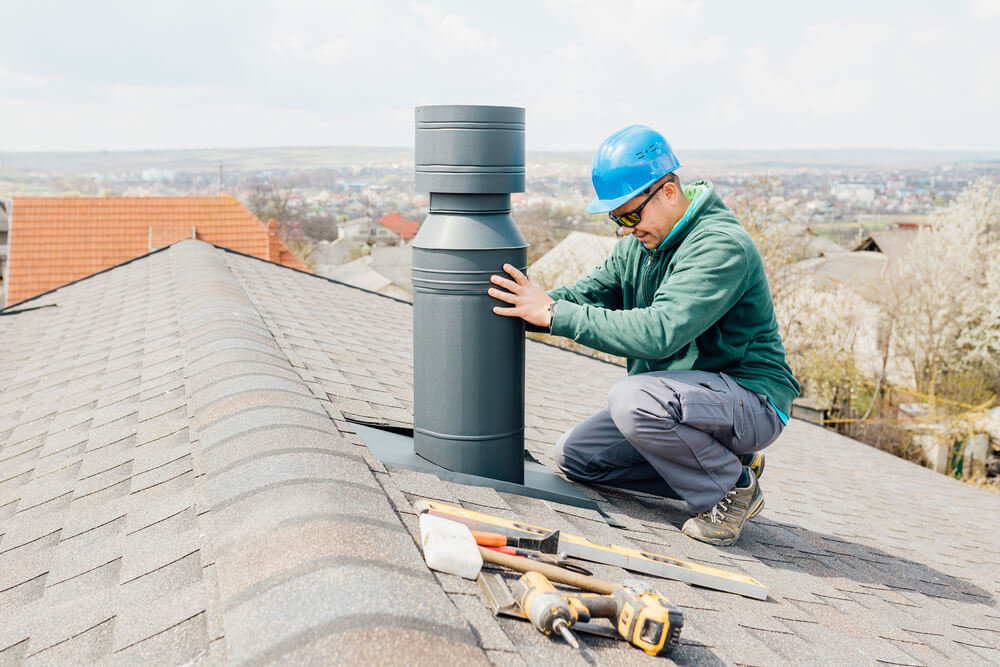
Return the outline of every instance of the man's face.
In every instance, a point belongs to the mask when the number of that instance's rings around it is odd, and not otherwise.
[[[676,182],[668,181],[662,187],[643,208],[640,222],[634,227],[620,227],[624,235],[634,235],[649,250],[657,248],[670,233],[684,212],[682,209],[678,214],[680,193]],[[649,195],[641,193],[611,212],[619,217],[638,208]],[[659,185],[653,184],[652,189],[656,189]]]

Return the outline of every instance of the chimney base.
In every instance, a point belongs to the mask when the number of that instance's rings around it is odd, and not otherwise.
[[[603,512],[596,502],[585,496],[571,483],[537,461],[526,450],[524,464],[524,484],[518,484],[501,480],[448,470],[414,453],[413,429],[370,424],[348,419],[356,432],[373,455],[385,464],[435,475],[442,480],[472,486],[488,487],[500,492],[535,498],[596,511],[613,527],[625,529],[625,525]]]

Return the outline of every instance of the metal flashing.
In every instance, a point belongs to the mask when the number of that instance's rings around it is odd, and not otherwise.
[[[613,527],[622,528],[627,526],[603,512],[596,502],[580,493],[575,486],[533,458],[528,451],[524,452],[524,483],[520,484],[492,478],[449,470],[422,457],[414,451],[412,429],[366,423],[347,419],[372,454],[385,464],[436,475],[442,480],[472,486],[488,487],[500,492],[535,498],[596,511]]]

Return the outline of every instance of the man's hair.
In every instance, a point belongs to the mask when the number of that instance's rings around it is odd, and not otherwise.
[[[670,173],[658,179],[643,191],[644,195],[650,193],[657,184],[662,182],[663,186],[667,183],[672,182],[676,184],[678,188],[682,187],[680,181],[675,172],[670,172]]]

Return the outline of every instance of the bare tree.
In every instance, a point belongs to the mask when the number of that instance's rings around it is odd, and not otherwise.
[[[797,261],[804,258],[804,241],[798,233],[798,229],[781,221],[783,217],[777,208],[781,199],[781,179],[775,175],[759,174],[749,178],[743,187],[737,191],[728,203],[736,216],[747,230],[756,245],[764,263],[773,300],[776,306],[792,298],[801,282],[800,272],[795,266]]]
[[[248,208],[261,220],[265,221],[272,218],[281,223],[288,221],[292,216],[291,197],[295,188],[294,184],[290,179],[269,178],[265,181],[256,181],[250,184],[246,195]]]

